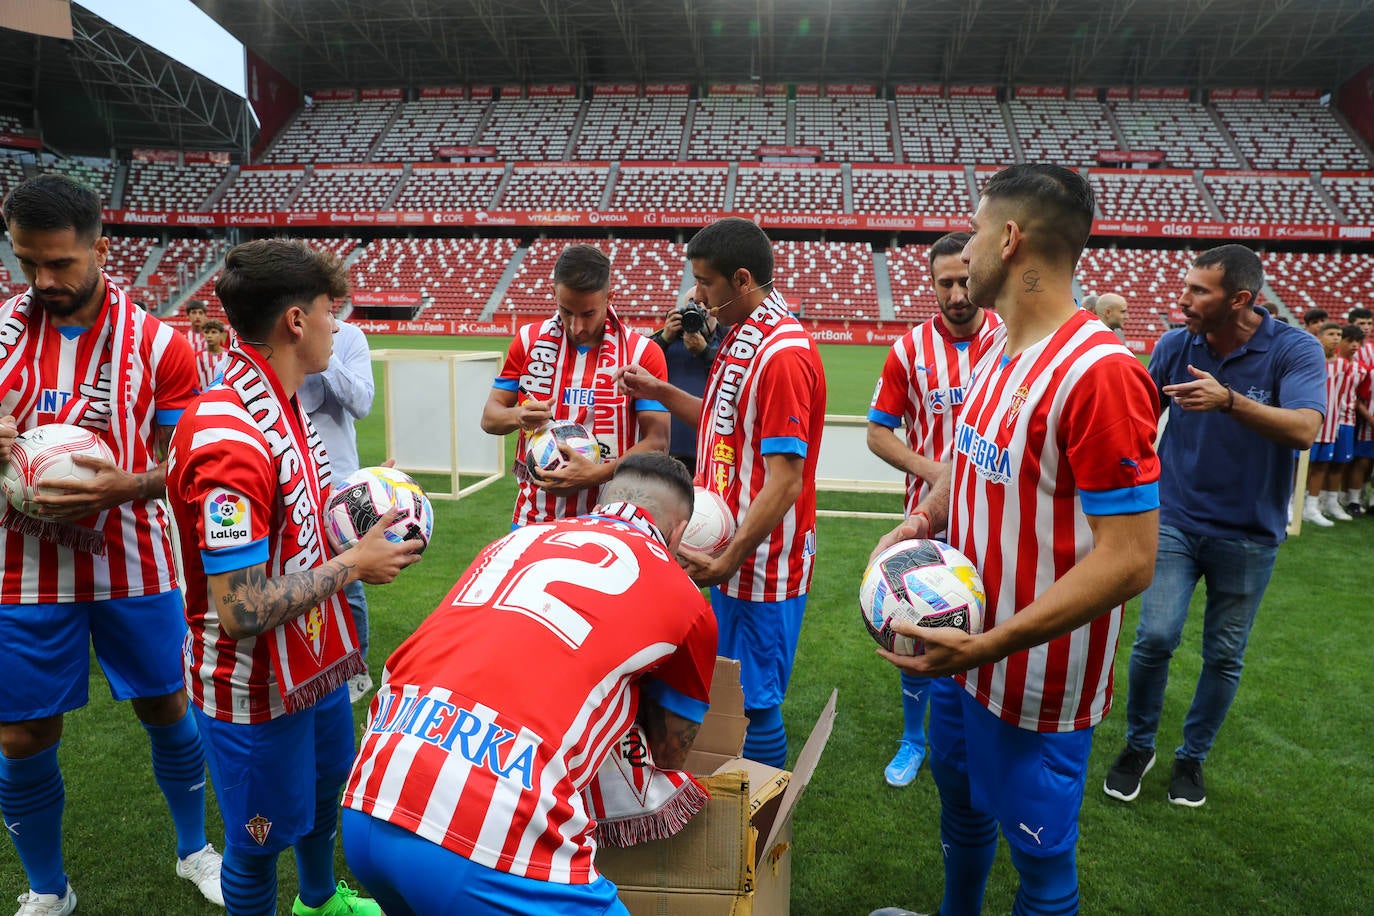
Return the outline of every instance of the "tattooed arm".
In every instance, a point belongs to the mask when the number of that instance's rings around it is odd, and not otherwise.
[[[700,724],[676,715],[648,697],[641,695],[638,719],[646,732],[654,764],[661,769],[683,769],[689,752],[700,729]]]
[[[359,579],[370,584],[384,584],[394,579],[401,569],[420,559],[421,544],[417,541],[391,542],[382,533],[397,514],[393,509],[354,546],[318,567],[278,577],[267,577],[265,563],[208,576],[208,588],[211,605],[217,612],[224,633],[235,640],[254,637],[303,615],[352,582]]]

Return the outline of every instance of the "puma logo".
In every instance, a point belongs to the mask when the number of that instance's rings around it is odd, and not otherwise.
[[[950,844],[944,841],[941,841],[942,850],[942,854],[947,858],[950,850]]]
[[[902,692],[904,696],[908,697],[916,701],[920,701],[923,693],[922,691],[911,692],[903,688]]]
[[[1044,830],[1043,826],[1036,830],[1032,830],[1023,822],[1019,823],[1019,829],[1031,836],[1036,841],[1037,845],[1041,845],[1040,834]]]
[[[198,791],[202,789],[206,786],[206,780],[202,780],[193,785],[188,788],[188,792],[194,792]]]
[[[19,836],[19,831],[20,821],[16,820],[15,822],[5,822],[5,826],[7,830],[16,836]]]

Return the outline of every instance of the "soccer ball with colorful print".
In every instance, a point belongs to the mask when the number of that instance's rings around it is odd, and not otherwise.
[[[702,551],[716,558],[724,551],[734,536],[736,529],[734,516],[724,498],[714,491],[699,487],[695,489],[694,509],[680,543],[689,548]]]
[[[417,540],[426,548],[432,536],[434,515],[430,501],[418,483],[406,474],[393,468],[377,466],[361,468],[336,483],[325,510],[326,534],[336,553],[349,549],[391,509],[399,509],[400,515],[384,530],[385,537],[394,542]]]
[[[95,477],[99,471],[77,464],[74,460],[78,455],[114,462],[115,458],[109,446],[94,433],[79,426],[64,424],[44,424],[20,433],[11,446],[8,461],[0,470],[0,490],[16,510],[30,516],[34,515],[33,499],[40,494],[40,483],[85,481]],[[50,494],[58,494],[59,490],[43,487]]]
[[[980,575],[965,555],[944,542],[927,539],[912,539],[892,545],[877,556],[865,573],[860,590],[860,607],[867,630],[882,647],[898,655],[920,655],[925,649],[920,641],[893,631],[893,622],[900,620],[924,627],[954,627],[971,634],[982,632],[986,595]]]
[[[562,469],[570,462],[560,449],[560,444],[594,463],[599,463],[601,459],[599,444],[582,424],[567,420],[555,420],[546,423],[530,436],[526,444],[525,464],[528,470],[537,480],[544,480],[540,472]]]

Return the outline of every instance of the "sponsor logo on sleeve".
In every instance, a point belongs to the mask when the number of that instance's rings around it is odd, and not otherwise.
[[[204,504],[205,540],[207,548],[212,549],[247,543],[251,541],[251,510],[247,498],[234,491],[223,488],[215,488],[207,497]]]

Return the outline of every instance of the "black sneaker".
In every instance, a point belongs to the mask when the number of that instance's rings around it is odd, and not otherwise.
[[[1154,765],[1156,759],[1154,749],[1139,750],[1127,745],[1109,770],[1104,783],[1104,792],[1109,796],[1125,802],[1132,802],[1139,794],[1143,777]]]
[[[1367,514],[1365,509],[1359,502],[1351,502],[1344,505],[1346,513],[1353,518],[1363,517]]]
[[[1173,804],[1190,807],[1200,807],[1206,802],[1206,793],[1201,761],[1188,758],[1177,758],[1174,762],[1168,794],[1169,801]]]

